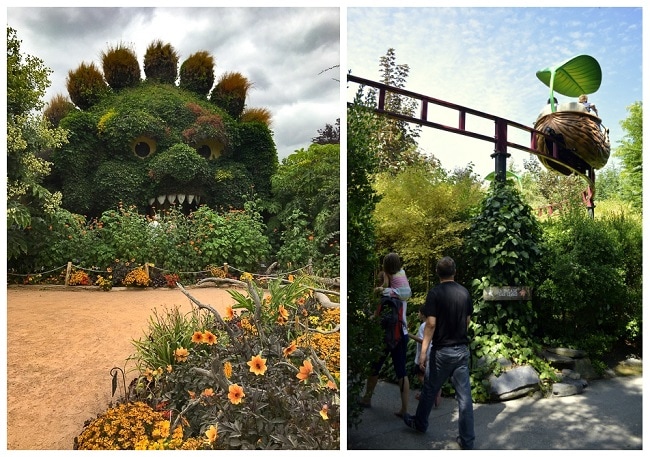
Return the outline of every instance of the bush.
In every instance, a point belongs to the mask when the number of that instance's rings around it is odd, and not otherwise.
[[[593,335],[605,334],[617,339],[626,334],[626,326],[633,316],[628,314],[628,288],[626,284],[626,259],[623,253],[621,239],[625,236],[618,233],[614,224],[589,218],[583,211],[563,212],[560,217],[547,221],[544,226],[546,237],[545,279],[538,289],[538,310],[540,321],[544,323],[543,332],[545,336],[562,340],[567,344],[579,345],[591,339]],[[603,352],[601,348],[596,350],[596,355]],[[625,255],[633,255],[629,250]]]
[[[204,434],[207,424],[215,424],[219,437],[214,445],[220,449],[339,449],[338,347],[338,328],[340,317],[338,310],[323,310],[310,297],[307,289],[298,281],[285,285],[275,280],[268,284],[269,294],[250,281],[251,275],[243,274],[248,294],[233,290],[229,291],[236,302],[223,317],[208,305],[195,303],[201,309],[188,320],[176,314],[155,321],[155,333],[137,343],[140,374],[138,382],[140,395],[185,425],[185,438],[194,438]],[[156,358],[162,352],[166,359]],[[213,322],[203,320],[215,317]]]

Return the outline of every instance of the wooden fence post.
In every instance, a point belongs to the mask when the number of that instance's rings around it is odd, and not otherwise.
[[[67,264],[67,267],[65,281],[65,286],[68,286],[69,284],[70,277],[72,265],[72,263],[70,260]]]

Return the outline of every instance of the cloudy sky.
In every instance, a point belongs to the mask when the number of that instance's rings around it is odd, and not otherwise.
[[[146,49],[151,42],[158,39],[173,46],[179,55],[179,65],[194,52],[206,50],[214,56],[216,79],[225,72],[238,71],[254,83],[247,102],[248,107],[266,107],[273,115],[272,127],[279,157],[286,157],[298,149],[308,147],[311,141],[326,124],[333,124],[340,115],[340,8],[160,8],[138,7],[111,8],[11,7],[7,10],[7,25],[17,30],[18,39],[22,40],[21,53],[39,57],[53,72],[50,78],[52,83],[44,100],[49,101],[54,94],[66,94],[65,81],[69,71],[75,69],[83,62],[94,62],[101,69],[100,53],[121,43],[132,47],[136,53],[141,67]]]
[[[642,99],[642,11],[640,7],[562,8],[480,8],[470,7],[448,8],[424,8],[347,8],[347,68],[354,75],[377,81],[381,78],[378,62],[390,47],[395,49],[398,64],[408,64],[410,68],[406,89],[508,119],[531,127],[549,95],[549,88],[537,79],[536,72],[580,54],[590,55],[600,63],[603,75],[599,90],[588,97],[597,107],[604,125],[610,128],[612,151],[624,135],[619,123],[628,116],[627,106]],[[482,177],[494,170],[494,161],[490,157],[494,149],[493,144],[429,128],[423,128],[419,145],[425,152],[432,153],[441,160],[444,168],[451,170],[473,161],[477,173]],[[445,117],[428,117],[433,121],[457,127],[457,115],[454,111],[448,122],[442,122]],[[512,158],[519,166],[529,154],[514,149]],[[490,122],[483,133],[494,136],[494,123]],[[575,100],[556,94],[559,102]],[[346,98],[352,100],[355,91],[349,89]],[[524,136],[521,144],[527,144],[529,136]]]

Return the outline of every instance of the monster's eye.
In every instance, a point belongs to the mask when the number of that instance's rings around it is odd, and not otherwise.
[[[213,160],[218,158],[221,154],[223,150],[223,144],[219,141],[215,139],[208,139],[204,140],[197,144],[195,148],[198,154],[205,158],[207,160]]]
[[[155,140],[145,136],[138,136],[131,144],[131,148],[136,157],[143,159],[148,157],[155,153],[157,144]]]

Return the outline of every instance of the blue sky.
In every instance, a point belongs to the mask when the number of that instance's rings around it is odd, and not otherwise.
[[[398,64],[408,64],[410,68],[406,89],[505,118],[531,127],[549,95],[549,89],[537,79],[535,72],[580,54],[590,55],[600,62],[603,75],[599,90],[588,97],[597,107],[604,125],[610,128],[612,152],[624,135],[619,123],[628,116],[627,106],[642,99],[642,7],[561,8],[516,7],[396,8],[351,8],[347,9],[347,68],[354,75],[374,80],[380,80],[379,59],[391,48],[395,49]],[[433,154],[440,159],[444,168],[451,170],[473,161],[477,173],[482,176],[494,171],[493,144],[423,127],[419,145],[424,152]],[[493,122],[483,126],[478,122],[467,126],[493,136]],[[524,159],[530,155],[514,149],[512,158],[521,170]],[[441,122],[446,118],[429,115],[429,120],[457,126],[455,111],[449,122]],[[559,102],[575,100],[556,94]],[[351,88],[346,96],[351,101],[354,92]],[[529,136],[523,136],[520,141],[525,144]]]

